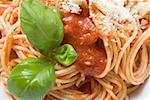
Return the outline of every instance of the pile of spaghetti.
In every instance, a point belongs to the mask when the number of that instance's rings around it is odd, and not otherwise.
[[[62,19],[64,24],[65,35],[64,39],[64,43],[68,43],[72,44],[75,48],[78,54],[78,58],[76,62],[72,65],[68,67],[65,67],[59,64],[55,67],[56,80],[56,84],[54,88],[48,94],[44,99],[47,100],[53,100],[57,99],[64,100],[118,100],[129,100],[128,95],[139,87],[150,75],[150,4],[149,0],[138,1],[136,0],[43,0],[45,3],[45,5],[58,7],[64,14]],[[13,68],[25,58],[30,57],[44,58],[44,56],[32,47],[25,34],[24,35],[20,26],[20,21],[19,17],[20,13],[20,5],[24,0],[4,0],[0,2],[0,76],[6,90],[6,92],[10,94],[7,88],[7,80]],[[76,45],[75,39],[80,42],[81,35],[84,30],[90,33],[91,32],[93,33],[92,38],[85,35],[85,41],[86,49]],[[76,37],[72,36],[72,31],[68,29],[76,28],[76,27],[80,29],[73,31],[80,33]],[[83,27],[76,25],[75,21],[79,21]],[[88,26],[93,27],[92,30],[86,29]],[[10,95],[14,100],[15,96]],[[93,56],[95,60],[90,60]],[[71,15],[73,19],[69,19]],[[88,54],[83,54],[83,52]]]

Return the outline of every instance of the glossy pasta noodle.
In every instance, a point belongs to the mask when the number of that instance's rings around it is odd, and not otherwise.
[[[86,0],[81,0],[89,10],[89,15],[97,29],[100,29],[102,34],[99,36],[103,43],[106,54],[107,60],[105,68],[101,74],[93,77],[87,76],[82,72],[78,70],[76,65],[72,65],[68,67],[61,66],[59,64],[55,66],[56,84],[54,88],[48,94],[44,99],[47,100],[53,100],[57,99],[62,100],[120,100],[129,100],[128,95],[139,87],[150,75],[150,8],[143,5],[149,5],[150,3],[148,0],[144,0],[141,2],[126,0],[125,1],[121,0],[118,4],[117,0],[105,0],[109,3],[113,5],[111,9],[123,9],[123,12],[129,12],[122,15],[126,15],[126,17],[122,16],[118,18],[116,14],[116,20],[112,13],[109,9],[104,8],[110,5],[104,5],[106,1],[102,0],[88,0],[88,4]],[[24,59],[28,57],[37,57],[43,58],[45,57],[33,48],[27,39],[26,35],[22,31],[20,25],[20,18],[19,20],[20,9],[19,5],[24,1],[22,0],[14,0],[10,1],[8,0],[0,1],[0,56],[0,66],[1,68],[0,73],[3,84],[6,91],[11,97],[12,99],[16,99],[7,89],[7,79],[9,76],[12,69],[19,63]],[[52,5],[60,8],[60,10],[65,12],[65,9],[61,6],[60,2],[66,2],[70,0],[45,0],[45,5]],[[120,12],[114,11],[114,13],[123,14]],[[142,7],[148,8],[146,10],[142,8]],[[113,32],[110,28],[114,29]],[[108,21],[113,23],[106,22]],[[119,5],[121,6],[114,6]],[[76,12],[71,13],[77,13]]]

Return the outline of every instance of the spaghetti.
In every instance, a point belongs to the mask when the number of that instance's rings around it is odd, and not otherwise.
[[[123,3],[119,3],[115,0],[107,0],[112,6],[111,10],[104,8],[110,5],[102,5],[106,2],[103,0],[90,0],[87,2],[86,0],[82,0],[82,3],[88,8],[89,12],[89,18],[91,19],[98,30],[101,30],[99,37],[102,41],[106,55],[107,60],[105,68],[102,73],[96,76],[86,76],[84,72],[77,70],[80,65],[72,65],[68,67],[64,67],[58,64],[55,68],[56,80],[56,86],[49,93],[44,99],[47,100],[53,100],[57,99],[64,100],[112,100],[110,99],[119,100],[129,100],[128,95],[141,85],[150,75],[150,13],[150,9],[147,5],[143,7],[148,9],[146,11],[143,15],[139,13],[143,10],[139,6],[150,4],[150,2],[146,0],[142,2],[133,1],[127,0],[123,1]],[[0,1],[0,63],[1,68],[0,73],[2,81],[6,90],[6,92],[10,94],[7,90],[7,79],[12,69],[19,63],[24,59],[28,57],[34,57],[43,58],[45,57],[33,48],[27,39],[26,35],[22,31],[20,25],[19,19],[20,9],[19,5],[24,1],[22,0],[16,0],[8,1],[10,0]],[[45,0],[46,5],[50,5],[54,6],[59,7],[61,11],[65,12],[61,4],[64,0]],[[119,15],[121,12],[112,9],[120,9],[119,6],[126,11],[123,12],[128,12],[128,18],[114,19],[114,13]],[[136,10],[137,6],[140,9]],[[11,94],[10,96],[15,99]],[[129,9],[129,11],[125,10]]]

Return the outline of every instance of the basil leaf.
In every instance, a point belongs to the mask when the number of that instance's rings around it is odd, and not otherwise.
[[[77,58],[77,54],[73,47],[72,46],[68,44],[64,44],[63,46],[57,48],[54,54],[54,56],[57,61],[65,66],[68,66],[72,64],[73,62],[74,64],[74,62]]]
[[[8,79],[8,90],[19,99],[24,100],[42,100],[45,95],[52,89],[55,83],[56,76],[55,75],[54,64],[52,63],[48,60],[36,58],[27,58],[24,60],[15,67],[11,73],[9,78]]]
[[[46,6],[43,4],[37,1],[40,1],[38,0],[25,0],[21,5],[21,13],[20,15],[21,27],[23,31],[27,36],[28,40],[29,40],[33,47],[37,48],[39,52],[45,55],[49,55],[50,51],[55,48],[59,46],[60,45],[62,41],[64,36],[63,29],[63,24],[61,20],[61,15],[58,9],[52,7]]]

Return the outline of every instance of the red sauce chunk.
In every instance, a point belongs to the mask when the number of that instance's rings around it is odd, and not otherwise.
[[[106,64],[106,55],[104,47],[102,43],[97,43],[97,41],[99,37],[99,33],[92,22],[89,18],[81,15],[77,15],[68,13],[64,14],[63,15],[63,19],[65,35],[63,42],[63,43],[67,43],[72,45],[75,49],[77,51],[78,57],[75,63],[75,65],[79,66],[79,71],[85,72],[83,73],[86,75],[91,76],[95,76],[100,74],[104,71]]]

